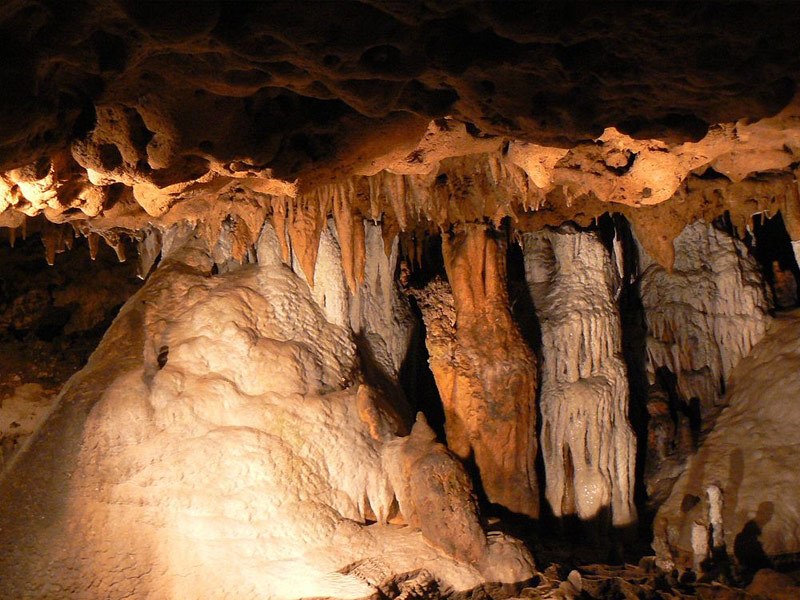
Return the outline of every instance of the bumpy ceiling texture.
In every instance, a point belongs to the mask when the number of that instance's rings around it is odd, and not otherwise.
[[[317,202],[321,196],[348,195],[352,211],[370,218],[382,213],[406,229],[409,210],[440,226],[456,220],[515,218],[533,208],[550,211],[544,222],[590,218],[609,209],[608,201],[627,206],[655,205],[712,185],[724,196],[754,197],[766,179],[786,188],[800,156],[800,102],[793,100],[800,73],[800,13],[793,4],[768,3],[606,4],[370,0],[366,2],[143,2],[136,0],[22,0],[3,3],[0,19],[0,226],[19,226],[24,216],[38,215],[102,232],[207,217],[221,198],[247,199],[272,207]],[[456,214],[451,210],[477,187],[481,193],[502,188],[502,198]],[[766,193],[742,214],[773,209],[776,194]],[[704,203],[695,201],[696,209],[676,220],[697,219]]]

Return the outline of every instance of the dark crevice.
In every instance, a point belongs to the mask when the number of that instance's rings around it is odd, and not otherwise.
[[[771,218],[765,215],[754,215],[752,231],[745,236],[745,242],[760,265],[763,278],[772,293],[776,308],[789,309],[798,306],[798,283],[800,279],[800,269],[797,264],[792,247],[791,240],[787,232],[781,213]]]

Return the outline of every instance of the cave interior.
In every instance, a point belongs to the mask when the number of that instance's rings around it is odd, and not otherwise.
[[[542,3],[459,0],[261,2],[96,0],[8,0],[0,12],[0,599],[467,599],[781,600],[800,597],[800,94],[800,10],[793,2]]]

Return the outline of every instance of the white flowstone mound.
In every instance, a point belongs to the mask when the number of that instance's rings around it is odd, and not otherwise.
[[[485,585],[521,582],[533,576],[532,559],[519,542],[498,534],[486,536],[480,525],[468,477],[421,419],[406,438],[397,435],[405,426],[381,393],[363,384],[351,330],[328,320],[304,281],[281,263],[267,231],[258,247],[259,265],[249,265],[212,277],[209,256],[188,246],[163,259],[141,291],[127,303],[85,368],[66,385],[56,410],[26,454],[4,472],[0,486],[0,542],[0,566],[0,597],[108,599],[128,597],[166,599],[369,597],[381,588],[401,594],[407,578],[419,586],[457,594]]]
[[[731,372],[726,407],[719,416],[713,429],[697,453],[690,458],[685,471],[676,483],[669,498],[658,512],[654,523],[655,535],[654,547],[663,566],[692,565],[692,528],[697,522],[705,527],[710,540],[720,542],[718,531],[720,519],[726,550],[746,566],[757,566],[764,556],[800,553],[800,503],[798,499],[798,482],[800,478],[800,400],[800,311],[773,320],[764,338]],[[721,518],[718,497],[721,493],[722,501]]]
[[[628,422],[628,387],[626,367],[622,355],[622,333],[616,297],[620,283],[616,265],[596,233],[580,231],[568,225],[555,230],[548,229],[523,235],[526,278],[541,326],[542,344],[541,389],[541,446],[546,472],[546,497],[555,516],[577,515],[582,521],[610,516],[614,526],[628,526],[637,520],[633,499],[635,460],[635,439]]]
[[[653,384],[658,368],[665,367],[677,377],[677,390],[687,402],[694,398],[698,398],[703,418],[719,401],[734,367],[764,335],[769,319],[769,304],[766,298],[758,264],[739,240],[701,220],[687,226],[674,241],[675,259],[671,273],[663,268],[640,247],[640,287],[647,325],[648,373]]]

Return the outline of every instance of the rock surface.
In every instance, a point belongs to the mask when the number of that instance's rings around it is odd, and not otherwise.
[[[669,498],[656,515],[654,548],[663,564],[691,562],[690,527],[695,522],[708,526],[710,516],[706,489],[712,484],[722,491],[722,521],[725,549],[747,568],[757,568],[770,558],[800,551],[799,514],[796,498],[797,467],[795,458],[800,444],[796,422],[798,377],[800,316],[794,312],[773,320],[765,336],[733,370],[726,399],[727,406],[720,415],[714,428],[696,454],[689,459],[686,470],[677,481]]]
[[[211,277],[212,261],[201,242],[192,241],[166,255],[143,289],[126,304],[87,366],[67,384],[53,413],[27,451],[3,474],[0,489],[4,509],[0,523],[0,594],[5,597],[84,598],[152,597],[157,598],[294,598],[314,596],[361,599],[424,568],[431,576],[427,586],[465,592],[489,582],[514,584],[532,576],[532,559],[518,542],[498,534],[487,536],[479,524],[470,483],[458,462],[434,440],[423,422],[417,423],[410,437],[397,437],[403,422],[379,392],[362,384],[350,329],[327,322],[303,281],[263,247],[264,262]],[[395,518],[407,520],[413,527],[387,524]],[[431,510],[428,501],[441,503],[440,510]]]
[[[332,3],[304,13],[291,3],[247,4],[204,2],[202,8],[181,3],[87,0],[71,12],[56,2],[16,0],[0,8],[0,32],[5,41],[0,81],[8,94],[0,100],[0,226],[18,226],[21,215],[45,214],[53,222],[72,221],[109,237],[112,229],[138,232],[153,222],[162,231],[186,216],[216,225],[212,203],[222,198],[271,206],[283,199],[317,215],[314,232],[327,215],[317,195],[330,183],[358,187],[352,180],[384,174],[400,181],[392,184],[441,193],[444,179],[470,180],[472,168],[459,163],[462,157],[479,157],[498,176],[515,178],[524,193],[499,205],[477,206],[477,217],[449,216],[448,221],[515,218],[547,200],[571,219],[590,217],[571,204],[577,197],[605,203],[646,206],[670,200],[687,180],[717,175],[728,183],[757,182],[762,173],[782,173],[792,178],[800,153],[800,101],[793,99],[800,72],[796,35],[798,16],[779,3],[765,7],[754,3],[626,6],[581,4],[564,11],[512,2],[494,6],[468,0],[455,3],[414,2],[401,11],[392,2]],[[418,224],[415,203],[401,197],[364,218],[386,214],[403,229]],[[312,239],[302,260],[311,267],[317,247]]]
[[[526,234],[522,237],[526,278],[540,324],[542,341],[541,410],[541,447],[546,473],[546,497],[553,515],[560,517],[576,516],[583,521],[597,521],[602,529],[612,524],[616,527],[629,527],[637,520],[633,499],[636,456],[636,442],[628,421],[629,401],[627,372],[622,353],[622,332],[617,302],[621,282],[616,263],[596,232],[586,231],[567,225],[559,229]]]

